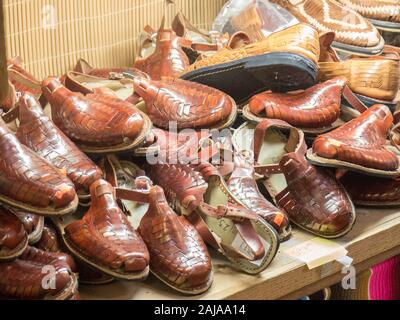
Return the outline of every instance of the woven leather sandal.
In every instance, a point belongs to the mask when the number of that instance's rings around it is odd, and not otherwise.
[[[395,153],[396,149],[387,145],[387,138],[393,123],[393,117],[388,107],[381,105],[376,105],[366,111],[357,118],[350,121],[341,127],[329,133],[320,136],[314,141],[313,148],[308,151],[307,157],[312,163],[323,166],[339,168],[343,168],[348,170],[361,172],[365,174],[386,177],[395,177],[400,176],[400,170],[399,166],[400,160],[399,155]]]
[[[36,244],[41,238],[44,227],[44,217],[29,213],[27,213],[23,211],[15,209],[9,209],[12,213],[18,217],[22,223],[26,232],[28,236],[28,241],[30,245]]]
[[[171,123],[176,122],[178,130],[187,128],[200,129],[204,128],[211,129],[222,129],[231,126],[237,117],[237,109],[236,104],[231,97],[216,89],[179,79],[167,78],[157,81],[133,77],[134,91],[143,98],[146,104],[147,113],[154,124],[159,127],[168,130]]]
[[[83,262],[79,260],[75,261],[76,267],[75,267],[79,274],[79,284],[96,285],[102,285],[110,283],[114,281],[115,279],[109,276],[98,270],[91,267]],[[56,253],[61,253],[62,249],[62,244],[58,236],[56,229],[51,225],[46,224],[44,227],[41,239],[34,246],[42,251]]]
[[[265,177],[263,184],[277,206],[286,212],[292,223],[309,232],[325,238],[338,238],[348,233],[352,228],[355,222],[355,210],[350,198],[345,190],[327,170],[313,166],[307,162],[304,155],[307,149],[304,139],[304,134],[299,130],[280,120],[266,120],[257,125],[246,123],[236,130],[233,139],[235,150],[240,153],[246,154],[253,159],[255,171]]]
[[[197,229],[206,243],[212,246],[233,263],[233,267],[250,274],[258,274],[267,268],[275,256],[279,247],[278,235],[272,226],[254,212],[247,209],[230,191],[224,180],[215,167],[204,161],[197,165],[174,165],[160,164],[149,167],[148,172],[155,183],[159,184],[165,191],[170,204],[179,212],[187,217]]]
[[[244,103],[256,94],[268,90],[284,92],[308,88],[316,83],[317,68],[319,53],[319,43],[317,31],[308,25],[300,24],[271,35],[263,41],[235,49],[227,48],[220,50],[214,55],[203,59],[195,63],[185,70],[181,77],[186,80],[193,81],[216,88],[232,96],[239,105]]]
[[[301,92],[283,94],[279,93],[265,92],[254,96],[250,101],[243,109],[243,117],[249,121],[259,123],[267,119],[279,119],[285,121],[294,126],[300,128],[305,134],[312,135],[316,135],[328,132],[342,125],[349,120],[360,115],[357,111],[348,107],[341,106],[341,99],[343,90],[347,80],[341,76],[321,84],[319,84]]]
[[[149,271],[149,254],[144,242],[128,221],[123,211],[119,208],[116,198],[114,188],[104,180],[100,180],[91,185],[91,204],[90,208],[79,221],[75,216],[53,219],[58,229],[64,244],[73,255],[79,260],[115,279],[128,280],[143,280],[147,278]]]
[[[278,234],[281,242],[288,240],[291,236],[291,227],[286,213],[276,207],[268,201],[266,199],[261,193],[258,187],[255,175],[255,171],[252,163],[251,163],[241,155],[237,154],[235,157],[235,167],[227,182],[229,189],[248,209],[253,211],[263,218],[267,222],[274,227]]]
[[[26,232],[22,223],[13,213],[6,209],[0,206],[0,261],[10,261],[18,257],[23,253],[26,248],[28,244],[28,237]]]
[[[60,252],[61,250],[61,244],[59,241],[57,232],[53,226],[48,224],[44,224],[42,235],[40,239],[36,244],[35,242],[35,247],[43,251],[50,252]]]
[[[1,118],[0,121],[0,152],[4,160],[0,164],[0,178],[2,182],[0,185],[0,201],[14,208],[44,216],[53,216],[70,214],[76,210],[78,203],[78,199],[72,183],[64,174],[37,155],[25,146],[21,145],[14,135],[8,128]]]
[[[0,296],[6,299],[25,299],[36,300],[40,299],[47,300],[68,300],[77,294],[78,282],[74,262],[70,256],[62,253],[50,253],[42,251],[32,247],[28,247],[20,258],[12,262],[0,263]],[[42,273],[50,266],[54,268],[55,274],[54,289],[50,287],[51,283],[49,283],[49,289],[45,288],[43,284],[45,280],[46,273]]]
[[[369,176],[362,174],[348,171],[339,179],[349,193],[350,194],[355,205],[366,207],[400,207],[400,179],[398,178],[394,179]]]
[[[121,161],[114,157],[108,157],[102,161],[108,177],[117,187],[117,194],[121,199],[122,204],[127,210],[133,225],[138,225],[138,230],[150,251],[150,271],[163,282],[173,289],[185,294],[192,295],[202,294],[209,289],[213,281],[212,263],[206,247],[197,230],[183,216],[179,216],[169,207],[163,191],[160,187],[152,185],[148,178],[143,176],[144,172],[131,162]]]
[[[380,57],[360,58],[352,58],[348,60],[336,62],[320,62],[319,77],[320,81],[326,81],[338,76],[343,76],[348,80],[348,84],[354,93],[358,94],[364,98],[364,100],[373,99],[381,100],[390,102],[395,100],[399,91],[400,79],[400,75],[399,71],[400,65],[400,58],[391,58],[379,56]]]
[[[335,0],[306,0],[302,1],[296,0],[269,0],[279,5],[286,9],[301,22],[310,24],[318,30],[321,34],[327,32],[336,32],[336,38],[334,44],[335,49],[348,53],[368,55],[376,55],[382,52],[384,44],[384,40],[375,27],[363,17],[354,11],[345,7]]]
[[[67,175],[74,184],[79,197],[82,200],[90,198],[89,189],[91,184],[102,178],[102,171],[82,152],[75,145],[52,121],[44,112],[42,108],[33,96],[26,94],[19,99],[19,125],[16,134],[19,141],[40,156],[48,161],[58,169],[65,170]]]
[[[395,0],[337,0],[348,8],[353,10],[357,12],[361,15],[369,20],[374,26],[380,30],[391,32],[399,32],[400,28],[400,3]]]
[[[73,141],[77,143],[79,148],[86,153],[99,154],[131,151],[140,146],[145,140],[151,129],[151,121],[145,114],[128,102],[119,99],[112,95],[101,93],[89,94],[85,96],[79,93],[73,93],[62,85],[59,81],[54,78],[49,78],[43,82],[42,91],[51,105],[52,115],[52,119],[57,126]]]

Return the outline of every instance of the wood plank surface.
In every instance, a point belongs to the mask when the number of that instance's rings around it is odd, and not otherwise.
[[[314,238],[315,236],[296,229],[292,239],[282,244],[277,256],[269,268],[260,275],[252,276],[241,273],[227,266],[227,262],[217,254],[213,254],[214,258],[215,279],[212,288],[205,294],[195,297],[186,297],[172,291],[152,276],[144,282],[115,282],[109,285],[99,286],[81,286],[80,290],[83,299],[116,299],[141,300],[152,299],[156,300],[183,299],[208,299],[212,300],[235,299],[257,299],[261,300],[274,299],[295,299],[314,292],[331,285],[340,282],[343,277],[342,270],[343,266],[336,261],[309,271],[305,263],[289,256],[284,252],[289,248]],[[357,220],[353,229],[349,234],[335,242],[343,246],[349,251],[348,256],[354,259],[353,264],[359,272],[400,253],[400,211],[396,209],[358,209],[357,214]]]

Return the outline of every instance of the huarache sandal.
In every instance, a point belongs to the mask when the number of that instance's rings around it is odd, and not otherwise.
[[[10,262],[0,263],[0,297],[7,299],[23,299],[36,300],[40,299],[47,300],[67,300],[73,297],[77,293],[78,283],[77,276],[73,271],[74,265],[72,260],[68,255],[62,254],[48,253],[31,247],[26,249],[20,259]],[[43,270],[51,266],[55,270],[54,278],[54,289],[50,285],[47,289],[43,284],[44,276]]]
[[[300,24],[272,34],[265,40],[234,49],[228,48],[221,49],[214,55],[198,61],[185,70],[181,77],[186,80],[197,82],[220,90],[233,97],[239,105],[245,103],[253,96],[258,93],[269,90],[284,92],[308,88],[316,83],[319,51],[319,41],[317,31],[308,25]]]
[[[10,209],[11,212],[20,219],[28,236],[28,241],[30,245],[36,244],[41,238],[44,227],[44,217],[29,213],[27,213],[23,211],[15,209]]]
[[[51,104],[52,119],[57,126],[72,140],[77,143],[79,148],[86,153],[97,154],[124,152],[132,151],[143,143],[150,132],[152,125],[149,117],[128,102],[119,99],[112,95],[99,93],[85,95],[72,92],[66,88],[56,78],[49,78],[43,82],[43,92],[47,100]]]
[[[236,119],[237,113],[237,108],[236,104],[231,97],[216,89],[199,84],[195,84],[184,80],[171,78],[163,78],[157,81],[137,77],[128,73],[124,73],[125,77],[130,77],[133,81],[135,93],[142,97],[146,104],[146,111],[155,126],[168,130],[171,125],[176,125],[178,130],[187,128],[196,129],[216,129],[220,130],[228,127],[232,125]]]
[[[26,232],[22,223],[13,213],[8,210],[4,208],[0,207],[0,261],[8,261],[12,260],[16,258],[22,254],[26,248],[28,244],[28,237]]]
[[[272,226],[254,212],[246,209],[238,199],[230,192],[228,187],[216,168],[209,164],[201,162],[197,165],[178,165],[159,164],[149,167],[148,172],[155,182],[164,188],[169,201],[177,210],[188,218],[200,233],[203,239],[232,262],[234,267],[250,274],[258,274],[267,268],[275,256],[279,247],[278,235]]]
[[[342,51],[346,53],[355,53],[365,55],[376,55],[381,53],[385,42],[377,29],[365,18],[356,12],[346,7],[334,0],[268,0],[271,2],[280,5],[294,16],[301,22],[310,24],[317,29],[319,33],[332,32],[336,33],[335,41],[333,44],[336,50]],[[362,6],[366,3],[364,0]]]
[[[99,180],[93,184],[90,189],[91,193],[91,205],[89,210],[84,214],[82,219],[78,220],[75,216],[53,219],[53,221],[59,230],[63,242],[68,249],[77,259],[82,261],[95,269],[100,271],[114,278],[124,280],[143,280],[147,278],[149,271],[149,253],[143,241],[139,235],[134,229],[123,212],[118,205],[115,195],[115,190],[110,184],[103,180]]]
[[[163,191],[160,187],[153,187],[151,182],[137,166],[127,161],[121,161],[114,157],[109,156],[102,161],[108,179],[117,185],[117,194],[121,196],[121,201],[128,214],[128,218],[134,226],[138,226],[138,231],[145,242],[150,252],[150,271],[159,279],[170,287],[184,294],[195,295],[203,293],[209,289],[213,281],[213,275],[211,259],[204,243],[197,231],[183,216],[179,216],[169,207]]]
[[[149,49],[150,55],[139,57],[135,62],[134,67],[149,75],[152,80],[159,80],[163,77],[170,77],[177,78],[190,65],[188,57],[182,49],[184,47],[190,48],[192,44],[190,40],[177,36],[173,30],[165,28],[165,21],[166,19],[165,14],[168,4],[173,2],[169,0],[165,2],[164,16],[162,18],[160,27],[156,34],[153,31],[149,26],[144,29],[148,33],[153,33],[149,37],[155,40],[155,47],[153,52]],[[141,48],[139,52],[143,53],[146,51]]]
[[[341,168],[362,173],[384,177],[395,177],[400,176],[399,157],[395,152],[390,150],[391,147],[386,145],[389,132],[393,124],[393,117],[387,106],[381,105],[376,105],[366,111],[357,118],[350,121],[339,128],[329,133],[319,136],[314,142],[313,148],[308,151],[307,158],[313,163],[322,166]]]
[[[264,198],[260,191],[257,184],[253,164],[240,155],[235,155],[235,167],[227,182],[229,189],[248,209],[253,211],[256,213],[272,226],[274,227],[278,234],[281,242],[288,240],[291,236],[291,227],[286,213],[276,207]]]
[[[46,116],[42,108],[33,96],[26,94],[19,99],[19,125],[16,134],[19,141],[60,170],[65,170],[67,175],[74,184],[80,200],[88,200],[90,197],[89,191],[90,185],[102,177],[102,172],[84,153],[80,151],[70,139],[59,129],[55,125],[50,118]]]
[[[265,177],[264,185],[277,206],[286,212],[292,223],[309,232],[325,238],[338,238],[348,233],[352,228],[355,222],[355,210],[350,198],[346,191],[326,169],[316,167],[308,163],[304,157],[307,147],[304,141],[304,134],[299,130],[280,120],[267,120],[257,125],[246,123],[236,130],[233,140],[236,151],[243,154],[254,154],[255,171]]]
[[[78,198],[71,181],[61,172],[32,151],[20,143],[14,135],[8,128],[2,119],[0,119],[0,152],[3,161],[0,162],[0,178],[2,182],[0,185],[0,202],[4,203],[14,208],[20,209],[26,212],[33,213],[43,216],[53,216],[70,214],[75,211],[78,205]]]
[[[305,134],[315,135],[331,131],[344,123],[349,117],[359,115],[356,111],[341,106],[341,100],[342,92],[347,81],[345,78],[338,77],[322,84],[319,84],[304,91],[283,94],[268,92],[262,93],[251,98],[249,104],[243,108],[243,117],[250,121],[259,123],[266,119],[279,119],[301,129]]]
[[[102,272],[87,265],[80,261],[75,261],[77,267],[75,267],[79,274],[79,284],[98,285],[102,285],[110,283],[114,281],[115,279],[107,275]],[[46,252],[61,253],[61,249],[62,245],[59,240],[57,232],[53,227],[49,225],[45,225],[43,231],[42,236],[39,242],[35,243],[35,247],[41,250]]]
[[[392,32],[399,32],[400,28],[400,5],[398,1],[386,0],[371,0],[367,1],[363,0],[337,0],[341,3],[350,9],[354,10],[364,17],[368,19],[374,26],[380,30]]]
[[[367,207],[400,207],[400,178],[395,179],[370,176],[363,174],[348,171],[339,179],[349,193],[355,205]]]

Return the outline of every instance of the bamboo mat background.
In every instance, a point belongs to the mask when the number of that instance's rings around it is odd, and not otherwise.
[[[129,66],[133,64],[136,51],[138,47],[138,37],[146,23],[154,28],[158,28],[164,11],[163,0],[14,0],[3,0],[7,53],[8,58],[18,55],[22,57],[28,70],[38,77],[42,78],[48,75],[60,75],[74,66],[79,58],[87,59],[92,65],[99,67]],[[175,0],[179,7],[195,26],[208,30],[211,26],[214,19],[226,0]],[[167,22],[170,22],[177,11],[172,4],[167,11]]]

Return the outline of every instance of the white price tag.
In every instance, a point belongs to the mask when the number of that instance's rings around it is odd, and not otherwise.
[[[301,261],[305,262],[310,270],[321,266],[347,256],[348,251],[342,246],[332,241],[326,239],[320,238],[314,238],[310,240],[290,248],[284,251],[288,255]]]

